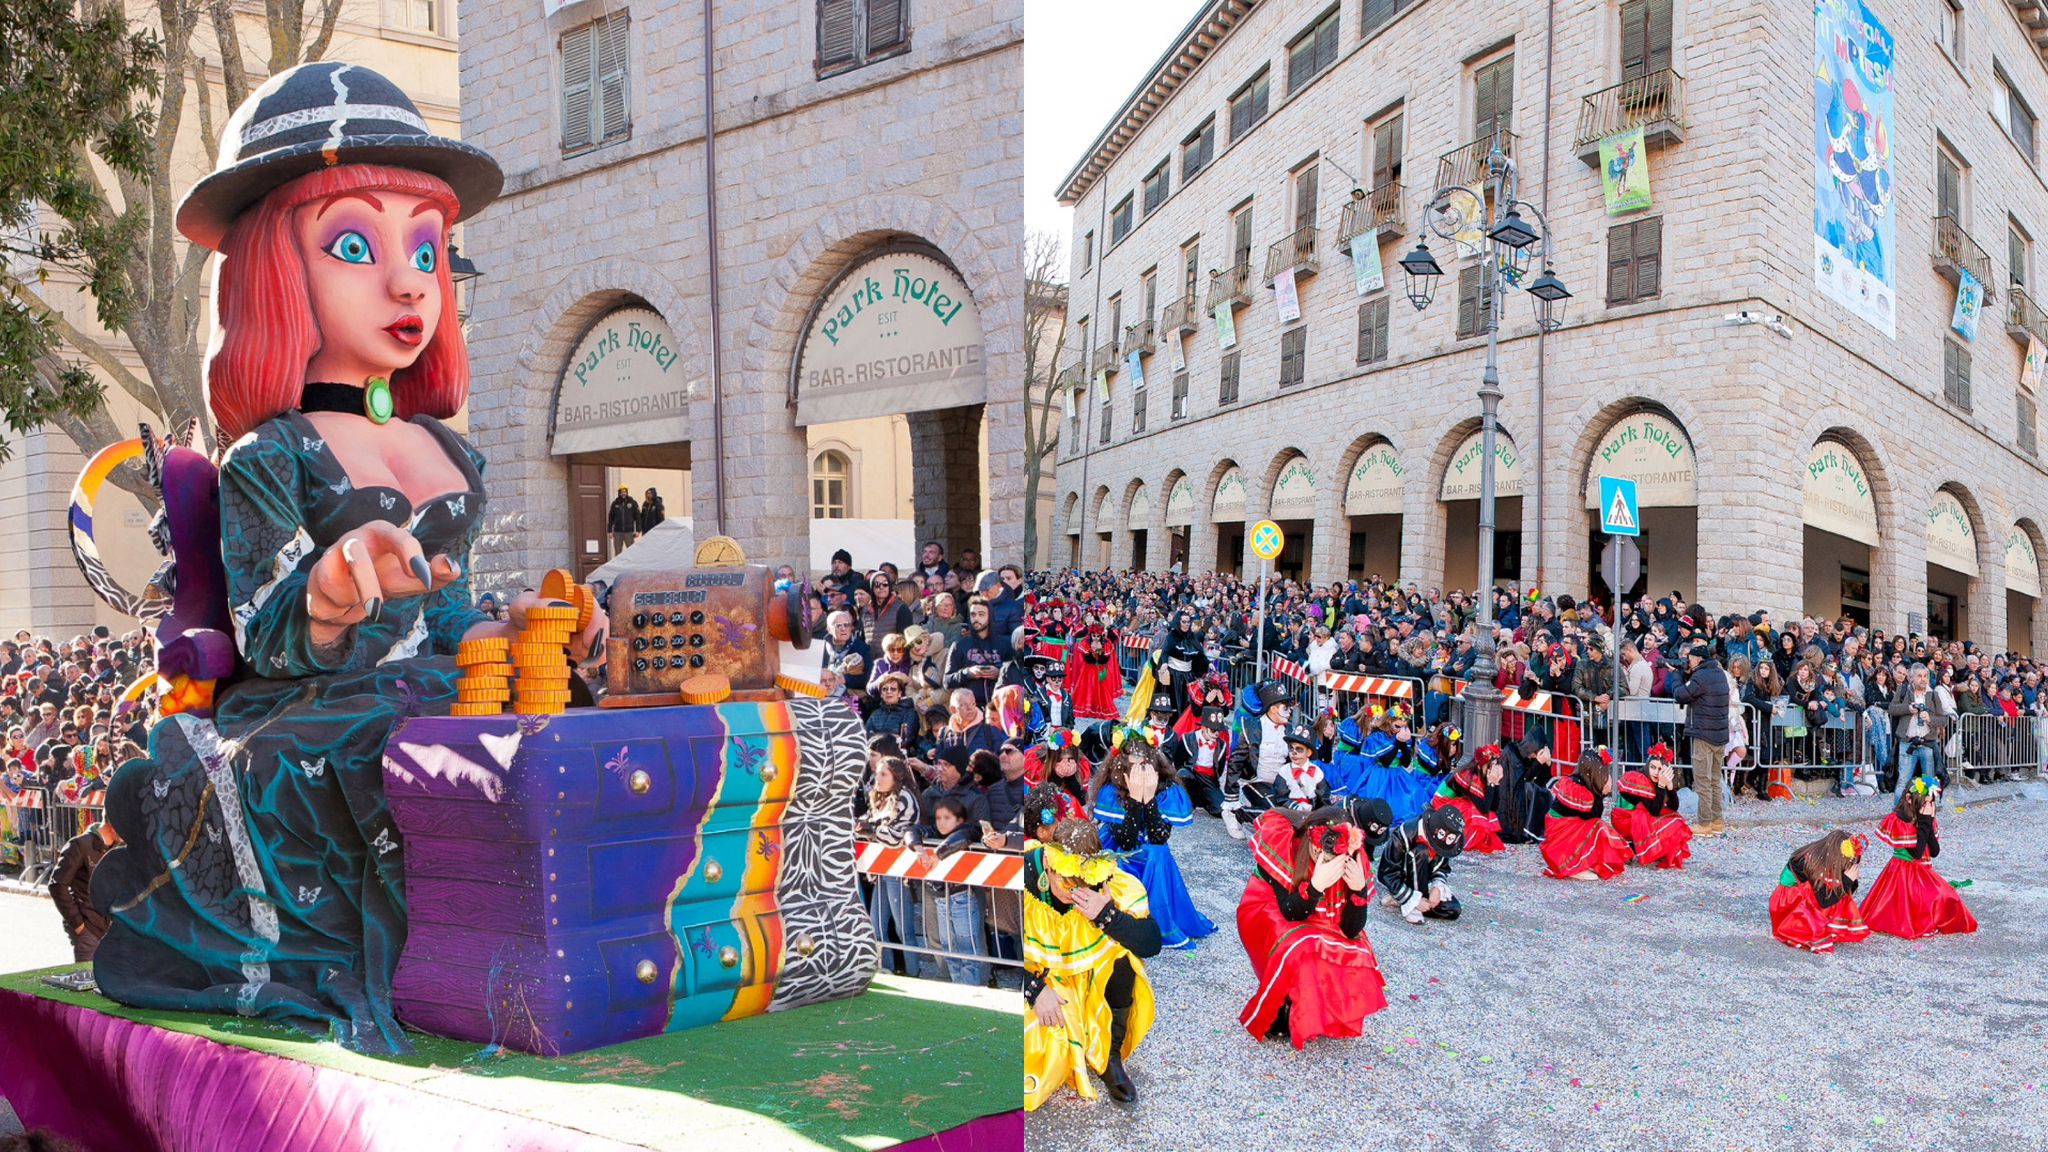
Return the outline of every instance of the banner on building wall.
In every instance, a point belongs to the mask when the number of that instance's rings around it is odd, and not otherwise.
[[[1936,492],[1928,508],[1927,517],[1926,561],[1975,578],[1979,575],[1974,527],[1967,513],[1956,496],[1945,490]]]
[[[1244,516],[1245,490],[1239,468],[1231,467],[1218,482],[1212,505],[1212,521],[1222,523],[1243,521]]]
[[[1213,313],[1219,348],[1226,351],[1235,347],[1237,341],[1232,303],[1226,300],[1217,305]]]
[[[1098,402],[1106,404],[1109,400],[1110,396],[1107,370],[1098,368],[1095,378],[1096,392]]]
[[[846,269],[820,302],[801,346],[798,359],[795,422],[798,426],[982,404],[986,398],[981,322],[972,295],[957,272],[940,260],[920,252],[880,252]]]
[[[1127,377],[1133,389],[1143,389],[1146,383],[1141,362],[1141,357],[1138,351],[1134,350],[1126,354]]]
[[[1194,509],[1194,491],[1191,482],[1184,476],[1175,482],[1169,492],[1166,505],[1165,523],[1169,527],[1186,527],[1192,525]]]
[[[1177,328],[1170,332],[1166,336],[1169,349],[1169,356],[1172,372],[1178,374],[1187,370],[1187,358],[1184,334]]]
[[[1296,269],[1291,266],[1274,278],[1272,285],[1276,305],[1280,319],[1283,324],[1292,323],[1300,319],[1300,310],[1296,279]]]
[[[2023,389],[2030,393],[2038,393],[2044,362],[2044,356],[2048,356],[2048,348],[2044,348],[2039,339],[2029,335],[2028,348],[2023,365],[2021,382]]]
[[[1448,501],[1480,499],[1482,486],[1483,431],[1474,431],[1462,442],[1447,463],[1440,492],[1440,499]],[[1497,500],[1522,495],[1521,460],[1513,440],[1506,433],[1495,431],[1494,491]]]
[[[1820,0],[1816,5],[1813,80],[1815,127],[1815,279],[1818,289],[1889,337],[1896,335],[1895,217],[1892,150],[1894,120],[1893,37],[1862,0]]]
[[[1982,304],[1982,286],[1968,270],[1960,270],[1960,278],[1951,320],[1952,329],[1969,341],[1975,341]]]
[[[2005,548],[2006,587],[2010,591],[2038,599],[2041,594],[2041,587],[2038,558],[2030,536],[2015,524],[2009,533]]]
[[[1688,437],[1674,422],[1658,413],[1641,412],[1616,422],[1603,437],[1593,455],[1585,489],[1585,508],[1600,507],[1599,478],[1604,475],[1636,481],[1639,507],[1691,507],[1697,503],[1694,453]]]
[[[1874,497],[1860,462],[1853,451],[1838,440],[1817,441],[1809,455],[1804,486],[1802,515],[1804,524],[1875,547],[1880,543],[1878,519]]]
[[[1616,215],[1650,208],[1652,204],[1649,160],[1642,127],[1638,125],[1626,131],[1607,136],[1600,141],[1599,149],[1603,190],[1607,215]]]
[[[1390,444],[1382,442],[1369,447],[1353,468],[1347,481],[1344,503],[1345,516],[1401,515],[1403,498],[1403,468],[1396,452]]]
[[[1364,296],[1382,289],[1385,284],[1383,267],[1379,245],[1379,228],[1372,228],[1352,238],[1349,244],[1357,295]]]
[[[1076,389],[1062,389],[1064,405],[1064,413],[1067,419],[1072,420],[1076,414]]]
[[[1449,198],[1450,209],[1457,219],[1454,241],[1459,259],[1467,259],[1480,255],[1485,245],[1484,224],[1486,202],[1486,181],[1482,179],[1465,188],[1465,195],[1455,195]]]

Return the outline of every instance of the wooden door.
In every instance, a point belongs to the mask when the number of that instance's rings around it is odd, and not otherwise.
[[[572,462],[570,466],[570,490],[572,567],[579,582],[584,580],[608,558],[606,513],[608,509],[606,486],[607,469],[603,465]]]

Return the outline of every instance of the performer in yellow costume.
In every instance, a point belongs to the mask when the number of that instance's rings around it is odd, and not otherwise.
[[[1103,850],[1096,826],[1082,819],[1061,819],[1026,847],[1026,893],[1023,923],[1027,1007],[1024,1018],[1025,1109],[1036,1109],[1069,1081],[1082,1099],[1097,1098],[1088,1071],[1101,1075],[1111,1100],[1133,1103],[1138,1094],[1122,1064],[1147,1034],[1154,1018],[1154,999],[1141,961],[1161,951],[1161,931],[1149,914],[1146,891],[1137,878],[1118,868],[1115,856]]]

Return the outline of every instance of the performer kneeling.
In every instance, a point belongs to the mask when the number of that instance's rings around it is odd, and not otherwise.
[[[1504,776],[1499,745],[1488,744],[1476,750],[1472,764],[1454,773],[1444,781],[1431,801],[1431,808],[1455,808],[1463,817],[1465,833],[1464,851],[1483,854],[1504,851],[1500,818],[1493,812],[1490,798]]]
[[[1216,926],[1197,910],[1168,844],[1174,826],[1193,823],[1193,806],[1166,757],[1136,732],[1128,733],[1096,783],[1091,810],[1111,848],[1123,854],[1122,867],[1141,881],[1151,899],[1151,910],[1167,947],[1192,949],[1195,941],[1214,933]]]
[[[1399,908],[1405,921],[1419,925],[1425,917],[1455,921],[1461,913],[1460,902],[1450,893],[1448,880],[1450,862],[1463,850],[1467,830],[1461,810],[1448,806],[1431,809],[1399,826],[1390,838],[1378,864],[1378,876],[1387,903]]]
[[[1559,879],[1609,879],[1621,874],[1632,855],[1628,843],[1602,820],[1609,780],[1606,762],[1601,753],[1589,750],[1581,755],[1574,774],[1556,779],[1551,786],[1552,806],[1545,820],[1545,837],[1541,851],[1546,863],[1546,874]]]
[[[1161,951],[1160,930],[1149,914],[1146,889],[1103,849],[1095,826],[1082,819],[1061,819],[1045,832],[1045,840],[1027,845],[1025,860],[1024,956],[1026,966],[1024,1036],[1025,1108],[1035,1109],[1067,1082],[1084,1100],[1097,1098],[1088,1070],[1101,1076],[1112,1100],[1135,1102],[1137,1091],[1122,1065],[1148,1032],[1154,1017],[1154,998],[1141,961]]]
[[[1258,709],[1257,714],[1244,718],[1228,755],[1222,818],[1227,831],[1236,839],[1245,839],[1247,832],[1240,822],[1240,812],[1256,813],[1275,806],[1274,794],[1279,788],[1278,780],[1289,760],[1284,738],[1293,697],[1288,687],[1276,681],[1267,681],[1250,691]]]
[[[1836,944],[1863,941],[1871,934],[1852,897],[1860,878],[1860,863],[1868,843],[1863,839],[1837,830],[1796,850],[1789,860],[1769,901],[1769,911],[1773,936],[1785,944],[1819,953],[1831,952]]]
[[[1170,738],[1161,748],[1177,770],[1195,805],[1215,816],[1221,816],[1223,799],[1221,780],[1226,768],[1231,746],[1229,727],[1230,711],[1227,703],[1203,703],[1197,729]]]
[[[1386,1007],[1383,978],[1364,930],[1371,898],[1371,879],[1365,865],[1365,834],[1338,808],[1320,808],[1308,814],[1273,809],[1260,815],[1251,834],[1255,867],[1238,908],[1238,927],[1259,983],[1256,991],[1240,1015],[1240,1022],[1257,1038],[1287,1037],[1298,1051],[1317,1036],[1358,1037],[1365,1017]]]
[[[1669,869],[1679,869],[1689,857],[1693,832],[1678,811],[1673,751],[1661,741],[1647,751],[1646,770],[1625,772],[1618,784],[1616,802],[1611,818],[1615,830],[1627,840],[1638,863]]]
[[[1978,924],[1956,890],[1933,870],[1928,860],[1941,854],[1935,816],[1942,788],[1917,776],[1900,798],[1894,812],[1880,824],[1877,837],[1893,849],[1893,858],[1878,878],[1863,906],[1864,919],[1870,929],[1911,940],[1942,933],[1972,933]]]

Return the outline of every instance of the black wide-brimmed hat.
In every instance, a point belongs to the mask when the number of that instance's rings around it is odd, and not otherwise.
[[[231,225],[242,212],[284,183],[320,169],[351,163],[388,165],[427,172],[449,183],[459,203],[458,219],[471,218],[500,194],[504,173],[491,156],[472,145],[434,134],[409,98],[383,75],[359,65],[336,62],[302,64],[272,77],[246,99],[226,124],[215,170],[192,187],[178,207],[176,222],[179,231],[192,242],[217,251]]]

